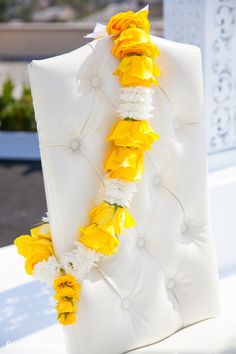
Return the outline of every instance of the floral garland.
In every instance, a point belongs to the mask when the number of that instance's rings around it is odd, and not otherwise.
[[[158,49],[152,42],[149,34],[150,26],[148,19],[148,8],[135,13],[131,11],[119,13],[111,18],[106,27],[106,33],[114,39],[112,54],[121,61],[113,75],[117,75],[122,86],[119,90],[119,97],[120,103],[117,109],[117,113],[120,118],[113,127],[106,139],[111,145],[105,158],[104,168],[107,173],[104,179],[104,188],[99,190],[102,201],[89,212],[90,224],[84,227],[78,227],[79,234],[73,250],[60,257],[56,257],[52,242],[49,221],[47,217],[42,219],[42,223],[31,229],[30,235],[22,235],[16,238],[14,242],[18,249],[18,253],[25,257],[25,266],[26,272],[41,281],[51,284],[55,291],[57,318],[59,322],[65,325],[76,323],[77,304],[80,296],[81,285],[87,274],[99,261],[103,256],[110,256],[118,251],[119,237],[123,229],[135,226],[135,221],[128,211],[132,199],[137,189],[135,182],[140,180],[144,171],[143,163],[145,150],[150,150],[153,142],[158,139],[159,135],[155,133],[148,121],[152,116],[152,84],[158,85],[156,78],[160,73],[154,59],[159,53]]]

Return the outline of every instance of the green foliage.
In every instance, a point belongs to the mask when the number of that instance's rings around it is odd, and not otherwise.
[[[3,22],[8,20],[8,17],[7,12],[8,8],[12,5],[12,1],[10,0],[0,0],[0,22]]]
[[[9,77],[3,82],[2,93],[0,96],[0,130],[11,131],[36,131],[36,124],[34,116],[34,112],[31,93],[30,88],[24,85],[23,88],[21,98],[17,99],[13,96],[14,85],[11,79]]]

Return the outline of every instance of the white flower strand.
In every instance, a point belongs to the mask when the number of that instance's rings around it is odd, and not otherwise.
[[[37,263],[34,267],[33,273],[33,277],[37,280],[48,283],[52,285],[54,280],[59,276],[61,275],[60,268],[62,267],[55,256],[49,256],[48,260],[43,260]]]
[[[68,273],[74,276],[80,281],[82,281],[85,277],[88,272],[94,267],[99,260],[104,255],[101,253],[96,252],[88,248],[78,241],[75,241],[76,248],[71,251],[64,254],[60,259],[61,264],[63,269]]]
[[[119,108],[116,111],[119,115],[122,118],[126,118],[128,117],[139,120],[144,120],[144,119],[148,120],[152,118],[153,117],[152,113],[153,107],[145,102],[143,103],[126,103],[120,104]]]
[[[79,241],[75,241],[76,248],[69,252],[66,252],[63,256],[58,259],[54,256],[49,256],[48,260],[44,260],[39,262],[34,266],[33,277],[41,282],[45,282],[52,285],[54,280],[61,275],[61,269],[70,274],[76,277],[80,283],[84,279],[86,275],[96,264],[104,254],[96,252],[86,247],[81,243]]]
[[[125,102],[145,102],[152,103],[152,95],[155,92],[153,88],[142,86],[131,86],[129,87],[123,87],[118,89],[120,92],[120,100],[124,101]]]
[[[130,87],[120,88],[120,94],[119,99],[121,103],[118,105],[117,112],[122,119],[128,117],[133,118],[139,120],[149,119],[153,116],[151,112],[153,111],[152,100],[152,94],[154,93],[154,89],[148,87],[138,86],[132,86]]]
[[[104,188],[100,188],[98,192],[100,195],[102,200],[104,200],[111,204],[116,204],[120,205],[124,207],[130,207],[130,203],[137,190],[136,183],[122,180],[114,178],[109,178],[105,175],[104,182]]]

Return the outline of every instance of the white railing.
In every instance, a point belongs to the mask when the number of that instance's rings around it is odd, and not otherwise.
[[[209,154],[232,150],[236,148],[236,0],[166,0],[164,4],[164,35],[167,39],[196,45],[200,47],[202,51],[203,67],[204,71],[205,107],[204,113],[206,125],[207,144]],[[227,162],[232,163],[231,157],[232,155],[234,165],[236,161],[236,150],[226,154],[220,154],[218,159],[213,158],[213,168]]]

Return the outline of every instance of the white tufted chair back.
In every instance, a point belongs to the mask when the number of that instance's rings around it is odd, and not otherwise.
[[[84,281],[79,302],[78,323],[64,328],[68,354],[120,354],[159,341],[184,327],[217,315],[218,309],[218,293],[216,264],[209,221],[205,138],[201,112],[203,99],[201,57],[199,49],[194,46],[179,44],[152,36],[162,54],[156,59],[161,69],[160,86],[155,87],[154,108],[154,117],[150,122],[161,138],[153,144],[152,150],[145,152],[145,171],[141,181],[137,183],[138,191],[133,200],[130,212],[137,222],[137,226],[126,230],[120,237],[121,243],[119,252],[109,259],[105,259],[89,275],[88,279]],[[33,60],[29,66],[29,72],[38,131],[46,197],[55,251],[59,255],[72,249],[78,227],[89,224],[88,211],[95,206],[95,198],[105,175],[103,163],[108,146],[105,140],[117,118],[115,111],[118,103],[118,77],[111,75],[119,62],[111,53],[113,42],[111,38],[102,38],[66,54],[42,60]]]

